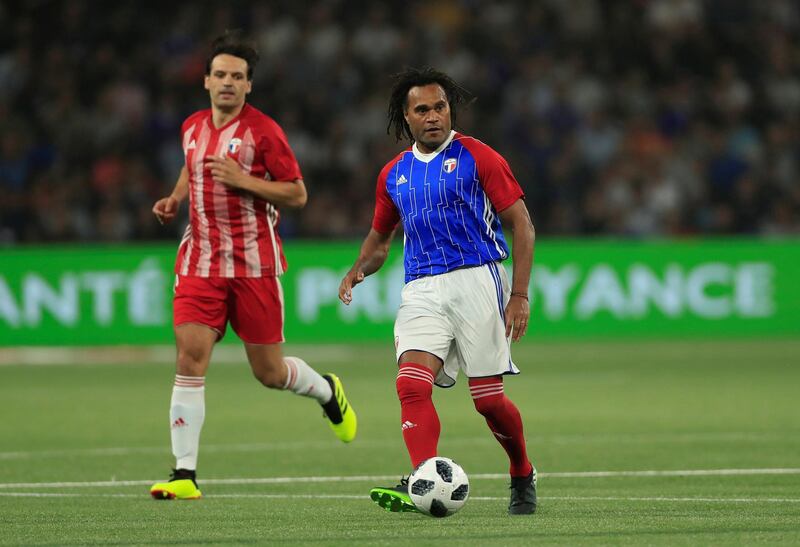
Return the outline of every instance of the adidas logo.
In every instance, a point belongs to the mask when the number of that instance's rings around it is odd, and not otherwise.
[[[512,438],[511,436],[507,436],[493,431],[493,434],[499,439],[504,440],[508,440]]]
[[[404,184],[408,182],[408,181],[405,176],[401,174],[400,178],[397,181],[397,185]]]
[[[187,146],[187,150],[194,149],[196,148],[196,141],[193,139]]]
[[[183,427],[188,425],[183,419],[182,417],[178,417],[172,424],[172,428]]]
[[[402,429],[405,430],[417,427],[417,424],[414,423],[410,421],[407,420],[402,423]]]

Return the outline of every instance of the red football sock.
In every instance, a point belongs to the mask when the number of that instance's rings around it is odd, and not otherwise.
[[[434,376],[431,370],[421,365],[413,363],[400,363],[396,386],[401,406],[401,416],[403,436],[413,467],[415,467],[425,460],[436,455],[438,440],[440,433],[440,422],[432,400],[432,395]]]
[[[484,378],[474,378],[469,380],[470,391],[476,408],[485,418],[490,429],[508,454],[510,461],[510,473],[512,477],[527,477],[532,471],[532,465],[528,458],[526,448],[521,417],[519,411],[512,401],[506,397],[503,391],[503,383],[502,376]]]

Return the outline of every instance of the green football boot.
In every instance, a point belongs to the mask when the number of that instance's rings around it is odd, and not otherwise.
[[[329,425],[338,438],[343,442],[348,443],[355,439],[357,428],[357,418],[354,410],[347,400],[341,381],[337,376],[331,373],[327,373],[322,376],[330,385],[333,396],[330,401],[322,405],[325,416],[328,420]]]
[[[400,484],[394,487],[378,487],[371,489],[370,494],[371,499],[381,507],[387,511],[392,512],[411,512],[418,513],[420,512],[416,507],[410,497],[409,492],[408,479],[402,478]]]
[[[150,493],[153,498],[160,500],[174,500],[172,499],[185,500],[198,499],[202,497],[202,493],[198,488],[196,482],[196,474],[194,470],[176,469],[172,473],[169,481],[155,484],[150,488]]]

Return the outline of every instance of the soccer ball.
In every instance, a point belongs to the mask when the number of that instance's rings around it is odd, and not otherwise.
[[[453,515],[463,507],[469,496],[469,480],[463,469],[455,462],[449,458],[437,456],[426,460],[415,468],[409,478],[409,494],[416,507],[423,513],[427,515],[440,518]]]

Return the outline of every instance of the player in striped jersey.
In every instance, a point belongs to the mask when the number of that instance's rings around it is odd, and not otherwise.
[[[200,435],[205,413],[204,379],[214,344],[223,337],[228,323],[243,341],[253,374],[266,387],[283,390],[315,399],[321,405],[333,431],[344,443],[352,441],[356,433],[356,414],[347,401],[340,380],[333,374],[320,375],[299,357],[283,357],[283,293],[278,277],[287,269],[277,228],[279,219],[278,207],[303,208],[307,198],[302,174],[284,133],[274,120],[246,103],[258,54],[236,31],[215,39],[207,61],[205,87],[210,96],[211,108],[192,114],[182,125],[182,141],[186,162],[171,195],[157,201],[152,210],[161,223],[174,219],[180,202],[189,197],[190,220],[177,255],[174,306],[174,326],[177,348],[177,369],[170,406],[171,440],[177,464],[170,481],[154,484],[150,494],[157,499],[193,499],[202,496],[195,479]]]
[[[401,222],[404,232],[405,284],[395,326],[395,341],[398,370],[396,385],[401,405],[401,429],[413,467],[436,455],[441,426],[432,401],[432,386],[451,387],[460,371],[466,375],[474,405],[509,456],[511,481],[510,514],[532,514],[536,508],[536,472],[527,455],[520,411],[504,393],[502,376],[519,372],[511,359],[509,342],[525,335],[529,314],[528,289],[533,257],[534,229],[519,186],[504,158],[484,143],[453,130],[457,106],[469,99],[469,94],[445,74],[431,69],[410,69],[398,75],[389,104],[389,128],[394,127],[398,140],[408,136],[413,144],[384,166],[377,180],[375,212],[372,227],[362,245],[359,257],[340,285],[339,297],[346,305],[352,301],[352,288],[384,264],[395,229]],[[389,511],[414,511],[405,482],[395,488],[373,488],[371,498]],[[513,239],[513,280],[510,284],[501,262],[510,255],[500,223],[510,228]]]

